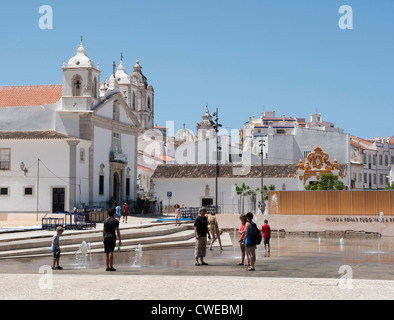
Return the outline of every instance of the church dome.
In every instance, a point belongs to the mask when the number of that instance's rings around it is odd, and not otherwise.
[[[83,67],[90,67],[94,68],[95,66],[94,62],[87,56],[86,51],[84,47],[82,42],[77,50],[77,54],[68,61],[67,67],[76,67],[74,68]]]
[[[198,130],[199,128],[208,129],[213,128],[214,124],[213,120],[212,122],[212,117],[209,113],[208,107],[207,106],[206,111],[202,118],[203,118],[203,122],[202,120],[197,126]]]
[[[130,84],[130,78],[128,74],[126,72],[125,68],[123,64],[123,59],[122,61],[121,59],[120,64],[116,72],[115,71],[115,76],[118,83],[119,84]],[[114,78],[112,74],[110,79]]]
[[[134,67],[134,71],[130,76],[130,77],[132,84],[139,86],[144,85],[142,86],[146,86],[148,85],[147,78],[141,73],[142,68],[139,63],[139,60],[137,60],[136,64]]]
[[[186,128],[182,128],[176,135],[175,140],[178,141],[186,143],[190,143],[195,141],[195,137],[193,132],[189,129]]]

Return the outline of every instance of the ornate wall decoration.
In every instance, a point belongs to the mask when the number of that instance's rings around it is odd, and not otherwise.
[[[298,168],[298,176],[301,181],[305,184],[307,180],[312,177],[316,177],[317,182],[320,178],[321,174],[330,174],[330,173],[338,175],[338,162],[336,158],[333,164],[328,160],[330,156],[319,147],[321,146],[317,146],[315,150],[309,153],[307,157],[307,160],[304,165],[302,160],[299,161]]]

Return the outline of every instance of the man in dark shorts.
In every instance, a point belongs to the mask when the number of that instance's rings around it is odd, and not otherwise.
[[[121,246],[121,239],[119,227],[119,221],[115,217],[116,213],[116,209],[114,208],[108,211],[109,217],[105,220],[104,224],[103,233],[103,238],[104,248],[106,255],[106,271],[117,271],[113,266],[113,256],[116,244],[117,237],[119,240],[119,246]]]
[[[201,208],[197,217],[194,224],[195,235],[196,239],[195,250],[195,266],[205,265],[209,265],[203,260],[206,254],[206,248],[207,240],[206,236],[208,235],[208,238],[211,239],[210,233],[208,229],[208,220],[206,216],[206,208]],[[200,259],[200,262],[197,260]]]

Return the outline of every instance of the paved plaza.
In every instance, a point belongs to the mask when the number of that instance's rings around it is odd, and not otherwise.
[[[380,239],[357,238],[347,240],[341,245],[336,238],[317,239],[313,238],[285,237],[271,239],[272,248],[270,257],[265,257],[262,246],[258,249],[256,271],[248,273],[243,266],[237,266],[240,256],[239,249],[228,242],[232,235],[224,237],[226,244],[223,252],[215,245],[213,251],[208,251],[206,259],[208,266],[194,266],[193,247],[173,247],[143,251],[142,259],[139,265],[135,265],[135,255],[134,251],[115,253],[115,265],[117,272],[105,272],[104,253],[93,253],[93,264],[83,269],[76,265],[74,255],[64,255],[61,259],[62,271],[52,271],[45,267],[51,264],[51,256],[27,258],[5,259],[0,260],[0,300],[50,300],[54,299],[67,300],[175,300],[308,300],[321,300],[394,299],[394,239],[387,237]],[[128,227],[152,222],[152,217],[134,217],[129,221]],[[196,294],[196,288],[206,285],[203,296]],[[19,237],[26,234],[26,242],[32,231],[17,233]],[[0,235],[1,240],[12,235],[8,233]],[[111,291],[107,288],[111,282]],[[244,291],[239,288],[250,288]],[[127,224],[121,224],[122,228]]]

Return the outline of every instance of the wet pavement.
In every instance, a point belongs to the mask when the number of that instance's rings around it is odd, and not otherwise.
[[[394,280],[394,237],[372,238],[345,238],[342,245],[339,238],[315,238],[295,236],[287,236],[271,239],[271,252],[269,257],[264,255],[264,249],[262,245],[258,247],[257,254],[256,271],[248,272],[245,267],[236,265],[240,260],[240,251],[238,247],[226,247],[221,252],[216,245],[213,251],[207,250],[206,262],[208,262],[208,266],[194,266],[194,248],[170,248],[159,250],[146,250],[142,252],[141,262],[136,261],[137,252],[125,252],[115,253],[115,265],[117,275],[131,275],[200,276],[218,276],[241,277],[338,279],[344,274],[343,267],[348,266],[346,270],[352,272],[352,279],[385,280]],[[105,271],[105,254],[92,254],[92,263],[86,266],[79,266],[74,255],[65,255],[61,257],[61,264],[64,270],[54,272],[68,275],[108,275]],[[37,274],[42,266],[51,264],[53,258],[49,257],[14,259],[2,260],[0,264],[0,274]]]

